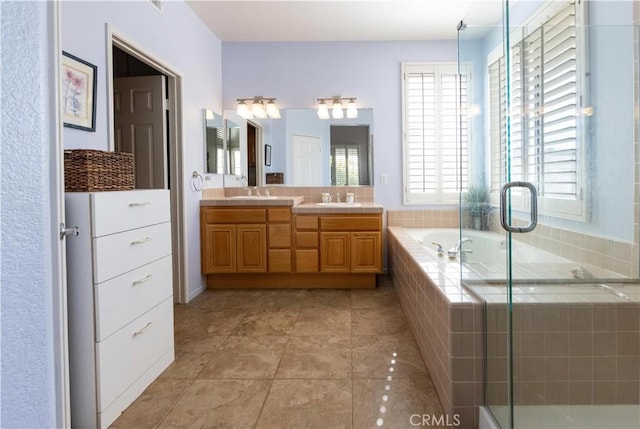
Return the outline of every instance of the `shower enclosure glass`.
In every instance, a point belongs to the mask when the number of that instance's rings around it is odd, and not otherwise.
[[[639,205],[640,201],[638,138],[638,2],[568,1],[476,2],[458,28],[458,129],[460,180],[460,238],[455,254],[463,282],[484,304],[484,404],[494,423],[503,428],[549,427],[640,427],[640,364]]]

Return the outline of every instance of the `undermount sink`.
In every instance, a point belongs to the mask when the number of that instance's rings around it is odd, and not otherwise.
[[[315,204],[319,206],[330,207],[360,207],[362,203],[350,203],[336,202],[332,202],[330,203],[317,203]]]
[[[267,200],[276,199],[279,197],[275,196],[233,196],[230,198],[235,199],[243,199],[262,200]]]

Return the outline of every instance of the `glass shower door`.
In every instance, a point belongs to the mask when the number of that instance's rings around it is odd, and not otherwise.
[[[460,248],[459,259],[462,282],[484,305],[484,404],[500,428],[640,427],[640,325],[639,252],[640,230],[640,171],[638,139],[638,64],[640,11],[630,2],[569,2],[502,2],[502,11],[494,26],[474,26],[474,7],[458,30],[458,54],[460,64],[472,71],[471,103],[467,143],[472,167],[467,188],[461,192]],[[485,222],[480,214],[485,206]]]

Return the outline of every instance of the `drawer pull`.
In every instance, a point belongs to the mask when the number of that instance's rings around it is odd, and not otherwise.
[[[146,206],[151,204],[151,202],[132,202],[134,203],[129,203],[129,207],[137,207]]]
[[[149,274],[144,277],[138,280],[136,280],[131,284],[134,286],[141,284],[145,282],[146,282],[152,278],[152,274]]]
[[[151,237],[147,237],[137,240],[135,240],[131,242],[131,245],[136,245],[141,244],[147,242],[151,240]]]
[[[148,322],[144,327],[139,330],[138,330],[133,333],[133,337],[135,337],[144,333],[153,326],[153,322]]]

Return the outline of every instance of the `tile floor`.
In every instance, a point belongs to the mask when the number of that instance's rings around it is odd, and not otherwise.
[[[380,277],[376,290],[207,290],[188,305],[175,305],[175,333],[176,361],[113,423],[112,428],[300,428],[377,428],[381,418],[383,428],[413,428],[411,414],[442,415],[442,408],[390,281]]]

